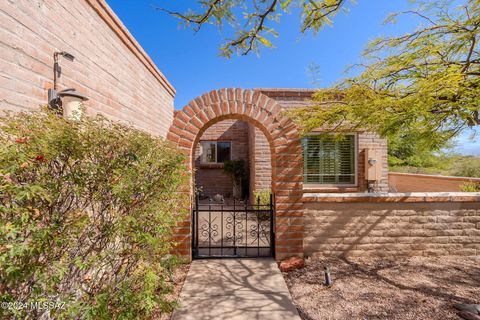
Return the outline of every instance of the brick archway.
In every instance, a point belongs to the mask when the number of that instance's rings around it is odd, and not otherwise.
[[[282,109],[275,101],[258,91],[228,88],[212,91],[196,98],[181,110],[176,112],[168,134],[167,139],[177,145],[179,149],[188,156],[189,169],[193,168],[193,159],[196,145],[206,129],[216,123],[228,119],[238,119],[252,124],[261,130],[269,142],[271,151],[272,171],[272,190],[276,197],[275,210],[275,255],[278,260],[291,255],[303,255],[303,205],[302,201],[303,185],[303,165],[301,145],[297,129],[292,120],[282,114]],[[188,216],[188,220],[184,221],[178,229],[174,239],[178,242],[177,250],[179,254],[191,257],[191,222]]]

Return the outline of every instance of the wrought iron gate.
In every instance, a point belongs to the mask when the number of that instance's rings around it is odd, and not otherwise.
[[[192,212],[193,226],[192,243],[193,258],[249,257],[272,257],[274,254],[274,244],[273,195],[270,195],[269,203],[261,203],[259,198],[256,204],[250,204],[246,202],[231,200],[222,201],[218,203],[207,199],[202,202],[197,195]]]

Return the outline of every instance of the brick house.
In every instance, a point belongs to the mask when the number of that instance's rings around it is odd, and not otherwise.
[[[403,256],[408,255],[478,255],[480,247],[480,193],[446,193],[432,192],[408,193],[388,192],[387,142],[376,134],[362,131],[343,133],[344,139],[334,139],[327,133],[315,130],[305,137],[301,136],[292,120],[285,115],[284,110],[308,103],[313,91],[302,89],[250,89],[231,88],[210,91],[194,99],[181,110],[176,111],[167,137],[188,157],[190,169],[197,169],[193,183],[211,195],[218,192],[226,195],[232,187],[222,174],[221,162],[230,159],[247,159],[250,175],[250,191],[269,186],[275,197],[268,226],[258,218],[264,209],[255,210],[255,205],[207,202],[195,204],[192,216],[186,218],[176,232],[177,252],[188,257],[272,255],[279,259],[295,255]],[[256,242],[263,236],[264,246],[251,246],[247,240],[249,235]]]
[[[370,151],[370,158],[374,155],[376,161],[375,165],[379,170],[379,178],[370,179],[370,191],[383,192],[388,191],[387,142],[375,134],[363,131],[346,133],[344,139],[338,141],[322,131],[318,130],[303,138],[304,174],[304,188],[314,191],[333,192],[367,192],[369,181],[365,175],[365,167],[369,166],[365,159],[365,153]],[[223,171],[223,162],[230,160],[244,160],[249,172],[249,195],[251,199],[253,191],[266,190],[271,189],[271,157],[269,144],[264,134],[255,125],[239,120],[224,120],[213,125],[206,130],[201,137],[195,151],[195,179],[196,187],[209,197],[219,193],[227,198],[232,196],[232,181]],[[284,111],[309,104],[314,91],[309,89],[255,89],[278,103]]]
[[[232,182],[223,172],[222,163],[228,160],[245,160],[250,176],[248,186],[250,197],[253,191],[268,189],[276,196],[268,210],[256,210],[256,219],[249,219],[250,208],[245,203],[237,215],[238,207],[215,209],[218,204],[208,205],[212,217],[205,225],[194,219],[195,211],[179,224],[173,239],[178,254],[192,259],[200,232],[215,242],[224,241],[236,243],[237,235],[228,233],[229,228],[237,226],[237,233],[267,241],[269,255],[279,259],[294,255],[350,255],[354,256],[431,255],[480,255],[480,193],[390,192],[387,159],[387,141],[370,132],[346,132],[343,139],[335,139],[319,131],[302,138],[294,122],[283,114],[285,110],[308,104],[313,91],[306,89],[248,89],[234,88],[213,90],[191,100],[189,104],[174,112],[175,90],[104,0],[60,0],[52,1],[19,0],[0,2],[0,109],[23,111],[37,108],[47,103],[47,91],[53,87],[53,52],[66,51],[76,57],[73,62],[61,60],[62,73],[58,83],[59,89],[72,87],[89,98],[86,104],[88,114],[100,113],[111,119],[126,122],[149,133],[166,138],[187,156],[189,168],[196,169],[191,191],[199,186],[206,195],[222,194],[229,197],[233,190]],[[397,186],[415,186],[415,191],[443,191],[432,188],[439,185],[439,179],[412,177],[396,175]],[[225,237],[215,238],[223,227],[228,228]],[[244,239],[244,254],[250,249]],[[458,188],[459,180],[449,179]],[[209,249],[220,250],[211,244]]]

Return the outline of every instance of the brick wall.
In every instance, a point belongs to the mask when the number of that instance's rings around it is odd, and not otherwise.
[[[475,182],[480,183],[480,178],[455,177],[435,175],[415,174],[401,173],[389,172],[389,183],[391,190],[399,192],[455,192],[462,191],[460,187],[463,184],[469,182]]]
[[[271,174],[272,176],[271,167],[271,152],[269,143],[264,134],[256,126],[249,124],[249,155],[250,161],[250,191],[252,196],[254,191],[269,189],[271,189]]]
[[[446,197],[445,194],[432,196],[424,194],[418,196],[402,194],[392,194],[384,198],[339,198],[305,199],[304,216],[305,229],[304,246],[305,255],[345,256],[391,256],[414,255],[480,255],[480,192],[473,196],[460,196]]]
[[[357,132],[358,142],[358,191],[362,192],[366,191],[368,187],[365,178],[365,166],[366,164],[365,153],[367,149],[377,149],[381,150],[382,172],[382,179],[376,182],[374,188],[375,192],[385,192],[389,191],[388,178],[388,170],[387,147],[387,140],[379,137],[379,135],[373,133],[365,132]]]
[[[249,163],[248,132],[248,123],[236,120],[225,120],[215,124],[207,129],[199,140],[231,141],[231,160],[244,160],[248,169]],[[215,165],[203,164],[200,163],[200,145],[198,144],[195,150],[195,184],[197,188],[201,187],[204,194],[211,196],[218,194],[228,197],[232,196],[233,184],[229,176],[223,172],[223,165],[219,164]]]
[[[128,122],[151,133],[165,136],[172,121],[174,89],[139,45],[103,0],[2,0],[0,5],[0,108],[18,111],[31,109],[47,103],[47,89],[52,87],[53,77],[53,51],[67,51],[75,56],[74,63],[59,57],[62,74],[59,80],[59,90],[72,86],[91,99],[85,103],[90,113],[101,113],[112,119]]]
[[[313,93],[316,91],[311,89],[297,88],[291,88],[287,89],[281,88],[258,88],[257,90],[269,97],[275,100],[283,109],[287,110],[293,108],[300,107],[304,107],[310,105],[310,101]]]

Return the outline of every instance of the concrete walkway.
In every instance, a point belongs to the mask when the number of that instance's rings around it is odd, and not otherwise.
[[[269,320],[301,320],[293,303],[288,289],[275,261],[271,259],[217,259],[215,260],[196,260],[192,263],[180,295],[180,308],[175,311],[172,317],[173,320],[240,320],[262,319]]]

